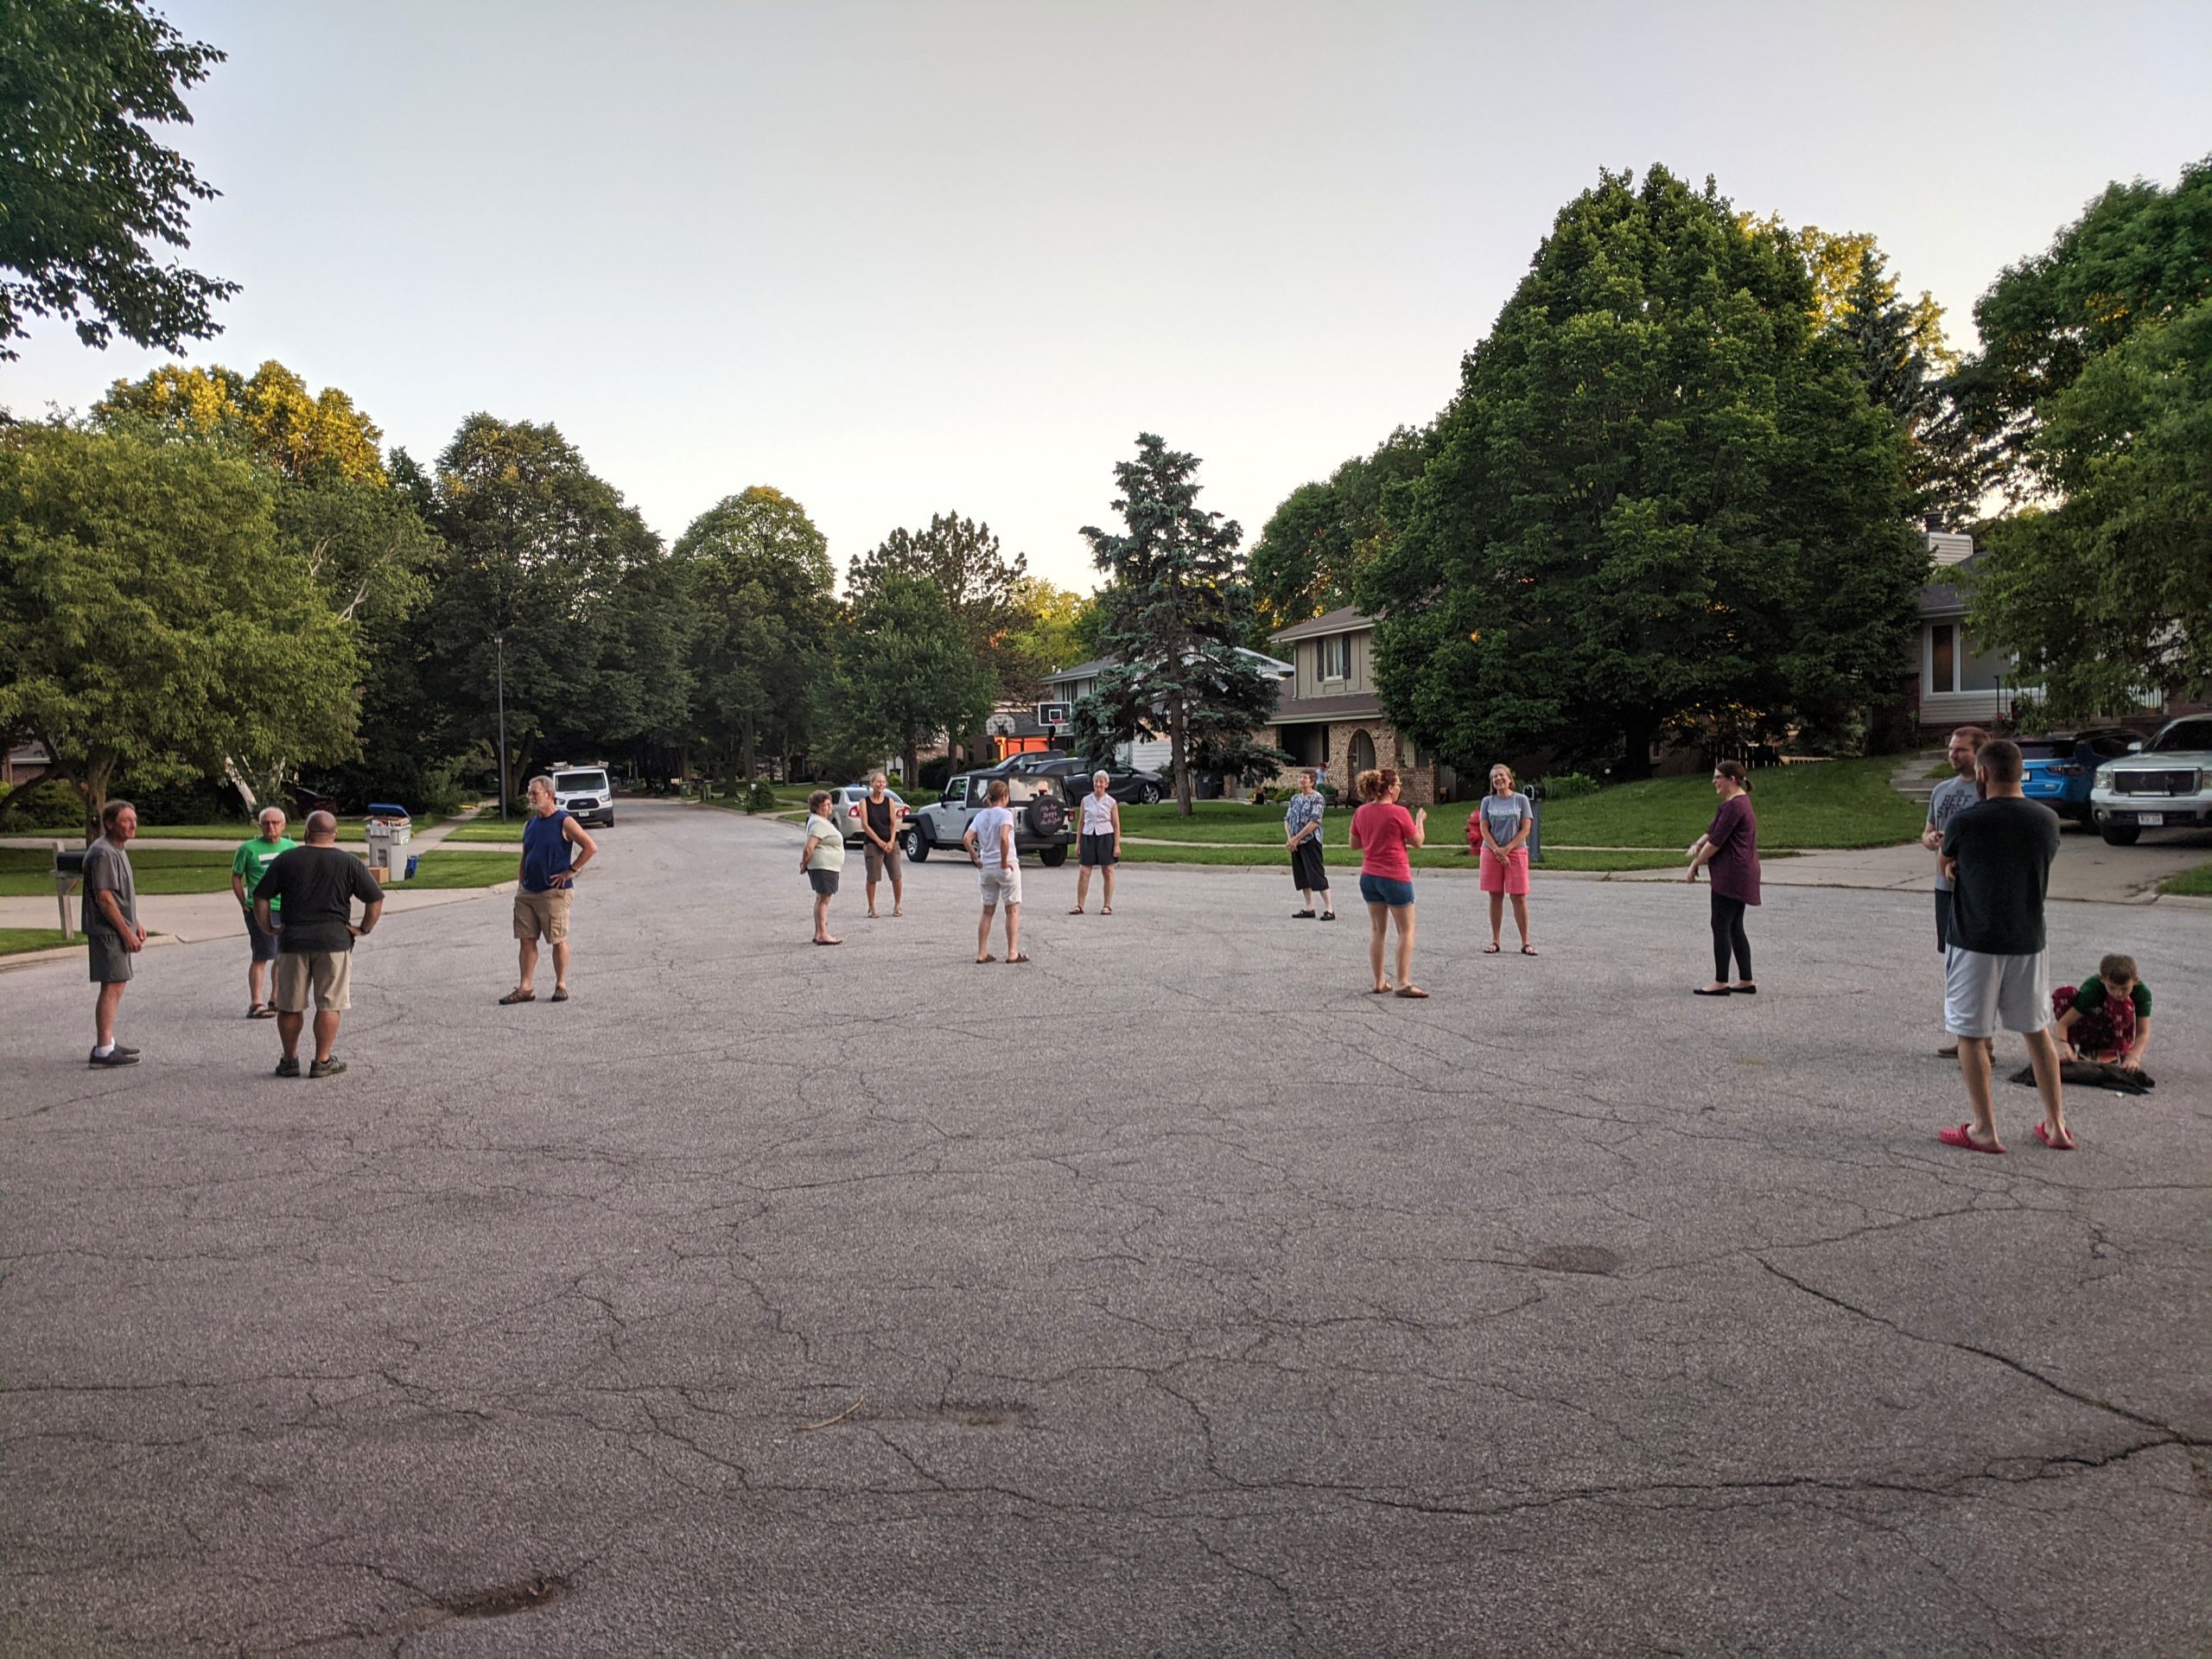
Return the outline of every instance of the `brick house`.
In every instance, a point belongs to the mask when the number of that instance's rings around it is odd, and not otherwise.
[[[1294,756],[1293,772],[1310,766],[1324,773],[1345,799],[1351,798],[1357,772],[1378,766],[1395,766],[1403,777],[1402,799],[1409,805],[1428,805],[1450,798],[1456,781],[1452,771],[1399,730],[1384,713],[1374,690],[1372,663],[1373,621],[1353,607],[1343,607],[1274,633],[1271,640],[1293,667],[1280,692],[1274,721],[1260,737]]]

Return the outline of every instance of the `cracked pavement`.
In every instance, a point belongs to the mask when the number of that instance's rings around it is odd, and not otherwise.
[[[226,940],[149,956],[124,1009],[141,1067],[89,1072],[90,992],[75,961],[0,979],[0,1652],[29,1654],[1250,1654],[2202,1651],[2212,1637],[2209,930],[2201,912],[2053,906],[2060,970],[2130,950],[2162,999],[2153,1097],[2075,1096],[2075,1156],[2036,1146],[2032,1091],[1999,1084],[2005,1159],[1948,1152],[1933,1134],[1966,1114],[1956,1070],[1935,1058],[1940,982],[1925,895],[1777,889],[1751,921],[1763,995],[1704,1003],[1706,894],[1681,886],[1540,880],[1532,906],[1542,957],[1493,957],[1471,880],[1421,882],[1421,1004],[1366,995],[1362,927],[1295,923],[1285,874],[1132,866],[1114,917],[1069,918],[1075,870],[1025,872],[1027,969],[973,968],[974,876],[942,858],[911,870],[905,919],[864,920],[857,856],[833,916],[843,948],[811,949],[792,830],[710,810],[628,805],[578,899],[574,1002],[498,1008],[514,961],[504,898],[397,916],[362,950],[334,1081],[275,1080],[271,1028],[238,1018],[244,953]]]

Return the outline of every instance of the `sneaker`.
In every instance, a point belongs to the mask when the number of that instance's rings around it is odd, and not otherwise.
[[[301,1074],[300,1063],[296,1056],[285,1056],[279,1058],[275,1070],[275,1075],[279,1077],[298,1077]]]
[[[312,1062],[308,1073],[309,1079],[319,1079],[340,1074],[347,1071],[346,1063],[334,1057],[327,1059],[318,1059]]]
[[[105,1054],[95,1051],[88,1054],[88,1064],[96,1066],[126,1066],[139,1063],[140,1057],[137,1052],[116,1046]]]
[[[142,1051],[135,1046],[124,1045],[118,1042],[113,1046],[116,1052],[121,1054],[128,1056],[135,1059],[140,1056]]]
[[[1956,1059],[1959,1054],[1959,1045],[1955,1040],[1947,1046],[1940,1047],[1936,1052],[1939,1058]]]

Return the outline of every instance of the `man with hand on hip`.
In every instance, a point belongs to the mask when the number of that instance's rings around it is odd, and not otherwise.
[[[318,1079],[344,1073],[347,1067],[332,1053],[342,1013],[350,1007],[350,977],[353,941],[372,931],[381,915],[384,893],[359,858],[335,847],[337,822],[331,813],[319,810],[308,815],[304,842],[274,858],[254,889],[256,919],[263,931],[274,933],[280,944],[272,987],[282,1052],[276,1075],[290,1078],[301,1075],[297,1051],[311,993],[315,1008],[315,1051],[308,1076]],[[358,897],[365,906],[359,925],[352,920],[352,901]]]
[[[533,980],[541,938],[551,947],[556,982],[550,1000],[558,1003],[569,1001],[569,916],[575,878],[596,855],[596,843],[570,813],[559,807],[550,776],[533,776],[526,787],[532,814],[525,823],[518,885],[513,909],[513,930],[518,944],[518,982],[516,989],[499,1000],[503,1006],[535,1001]]]

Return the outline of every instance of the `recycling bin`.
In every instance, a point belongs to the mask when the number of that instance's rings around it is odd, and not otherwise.
[[[402,805],[372,803],[368,808],[365,833],[367,849],[367,864],[381,882],[397,879],[394,873],[408,868],[412,861],[403,856],[411,839],[411,817]]]

